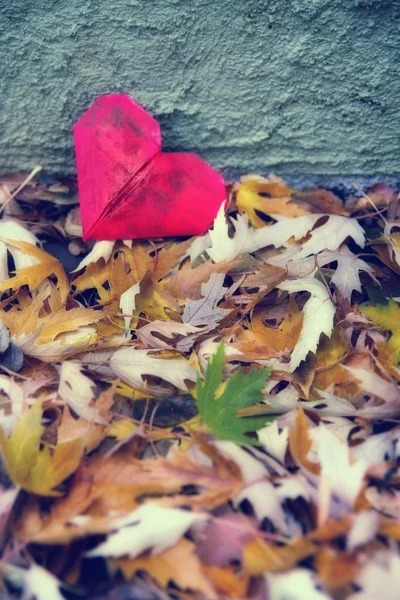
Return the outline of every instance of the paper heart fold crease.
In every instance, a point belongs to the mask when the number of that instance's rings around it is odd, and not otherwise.
[[[98,97],[73,127],[78,178],[78,185],[84,239],[103,240],[147,238],[194,235],[202,235],[212,223],[226,195],[223,177],[194,153],[166,153],[161,151],[161,136],[159,123],[127,95],[114,94]]]

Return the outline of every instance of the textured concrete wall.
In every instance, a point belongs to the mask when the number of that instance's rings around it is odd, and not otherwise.
[[[273,169],[280,174],[304,175],[399,174],[400,94],[400,0],[52,0],[0,0],[0,169],[31,169],[41,163],[51,172],[74,172],[71,125],[98,94],[114,91],[127,91],[161,121],[166,148],[196,151],[218,168],[232,166],[244,172]]]

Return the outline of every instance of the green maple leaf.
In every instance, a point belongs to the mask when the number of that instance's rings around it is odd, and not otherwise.
[[[258,430],[274,417],[263,417],[237,418],[237,414],[240,409],[256,404],[263,399],[261,391],[265,386],[273,368],[265,368],[260,370],[253,368],[247,375],[240,369],[235,372],[230,380],[228,380],[222,394],[216,398],[216,392],[223,382],[224,354],[224,345],[222,341],[216,352],[210,360],[207,366],[204,381],[198,379],[196,388],[198,411],[209,431],[222,440],[229,440],[242,444],[259,445],[258,441],[247,436],[246,433]]]

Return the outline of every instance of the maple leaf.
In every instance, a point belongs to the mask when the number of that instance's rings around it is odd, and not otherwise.
[[[376,278],[374,269],[367,263],[358,257],[350,251],[345,243],[337,250],[325,251],[307,257],[299,258],[302,248],[302,244],[291,244],[281,253],[270,256],[266,259],[269,264],[286,268],[288,276],[296,278],[313,275],[318,272],[318,267],[322,267],[330,263],[336,262],[337,266],[331,278],[331,283],[335,284],[338,289],[345,298],[350,302],[353,291],[361,292],[360,271],[364,271],[380,286],[379,282]]]
[[[397,365],[400,360],[400,309],[397,303],[391,298],[387,305],[366,306],[360,308],[361,313],[370,319],[372,323],[385,330],[390,331],[392,335],[387,343],[387,348],[393,357],[393,362]]]
[[[0,291],[3,292],[11,289],[16,290],[26,284],[32,292],[36,290],[43,281],[52,275],[57,277],[61,303],[65,302],[68,296],[70,288],[69,281],[62,266],[58,260],[51,255],[32,244],[22,241],[3,239],[6,244],[16,248],[37,259],[38,263],[33,265],[18,269],[15,276],[0,283]]]
[[[324,491],[324,495],[318,506],[318,523],[323,524],[330,514],[330,505],[338,498],[341,502],[341,512],[350,512],[354,507],[357,498],[362,488],[364,478],[368,468],[367,462],[363,460],[354,460],[346,441],[342,440],[325,426],[321,424],[318,428],[318,437],[316,441],[316,452],[321,466],[320,489]]]
[[[333,319],[335,312],[335,308],[331,300],[328,292],[324,285],[316,279],[310,277],[297,280],[283,282],[277,285],[278,288],[293,293],[301,291],[307,291],[312,295],[305,304],[302,311],[303,317],[303,325],[299,339],[295,346],[291,357],[290,366],[290,370],[294,371],[307,356],[309,352],[315,353],[321,334],[324,333],[329,337],[333,328]]]
[[[237,418],[236,415],[240,409],[257,403],[262,400],[261,390],[264,388],[273,368],[258,369],[253,368],[246,376],[242,370],[237,370],[226,384],[222,394],[217,395],[220,387],[223,382],[224,354],[224,345],[222,341],[216,352],[207,365],[204,381],[198,379],[196,388],[197,402],[199,413],[208,429],[220,439],[233,441],[244,444],[256,445],[260,443],[244,434],[248,432],[255,431],[265,425],[268,420],[264,417],[254,418]]]

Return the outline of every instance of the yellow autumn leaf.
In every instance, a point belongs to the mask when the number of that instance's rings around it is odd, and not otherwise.
[[[317,547],[313,544],[304,538],[292,541],[285,545],[280,546],[267,542],[260,538],[256,537],[244,546],[243,559],[243,569],[246,574],[253,575],[260,575],[266,571],[273,572],[278,572],[287,570],[294,566],[299,561],[316,553]]]
[[[316,475],[320,474],[320,465],[309,460],[307,456],[312,444],[311,440],[308,434],[308,422],[301,404],[298,409],[294,428],[291,428],[289,432],[289,445],[292,456],[297,463],[302,466],[308,471]]]
[[[27,242],[3,239],[3,242],[22,251],[31,256],[35,257],[39,262],[39,264],[26,267],[19,269],[14,277],[5,280],[0,283],[0,292],[4,292],[10,289],[16,290],[26,284],[31,291],[35,290],[44,280],[52,275],[56,276],[60,293],[61,302],[64,303],[68,296],[70,288],[69,281],[61,264],[55,257],[39,248]]]
[[[264,323],[264,311],[257,310],[253,313],[251,330],[242,330],[238,336],[238,341],[256,341],[277,352],[291,351],[296,344],[302,328],[303,316],[296,303],[292,295],[289,301],[287,313],[278,327],[267,327]]]
[[[40,451],[41,438],[45,428],[41,423],[43,410],[42,401],[38,400],[31,407],[24,410],[20,419],[16,421],[11,435],[7,437],[0,426],[0,445],[8,473],[15,485],[32,492],[41,495],[55,496],[60,494],[51,490],[75,471],[81,458],[84,447],[84,440],[80,438],[58,445],[52,453],[47,445]]]
[[[86,441],[82,438],[77,438],[64,443],[58,444],[52,453],[47,443],[42,450],[36,453],[35,462],[26,479],[23,486],[27,490],[39,495],[46,496],[57,496],[61,494],[53,489],[76,471],[82,456]]]
[[[1,451],[3,455],[8,473],[15,485],[24,487],[24,483],[29,473],[36,463],[41,437],[45,428],[41,425],[42,413],[42,403],[39,399],[31,408],[24,410],[20,419],[16,421],[11,435],[7,438],[2,428],[0,426],[0,441]]]
[[[393,363],[397,365],[400,359],[400,308],[396,302],[391,299],[387,305],[380,305],[364,307],[360,309],[363,315],[372,321],[373,324],[383,329],[391,332],[391,336],[386,346],[388,351],[392,357]]]
[[[137,571],[145,571],[165,588],[171,580],[182,590],[190,589],[200,593],[210,599],[216,599],[217,596],[212,584],[205,572],[200,560],[196,554],[196,547],[194,543],[183,538],[174,546],[160,554],[140,557],[135,559],[120,558],[112,562],[122,571],[125,579],[130,580]]]
[[[117,442],[121,441],[129,436],[138,427],[137,424],[132,421],[125,419],[120,419],[116,420],[113,420],[110,424],[107,429],[107,437],[115,437]]]
[[[343,387],[350,386],[354,389],[354,384],[349,381],[348,373],[342,363],[350,348],[348,343],[339,329],[335,326],[330,338],[324,335],[322,336],[316,353],[315,370],[315,376],[313,382],[313,389],[310,398],[312,400],[319,400],[318,390],[325,390],[332,386],[340,386],[343,393]]]
[[[306,214],[308,212],[294,204],[290,204],[292,193],[294,191],[284,184],[279,182],[272,182],[260,177],[253,176],[244,178],[239,185],[237,190],[236,201],[237,206],[240,213],[244,212],[248,215],[250,223],[255,227],[263,227],[266,223],[255,213],[258,211],[268,215],[273,214],[283,215],[287,217],[294,217]]]

